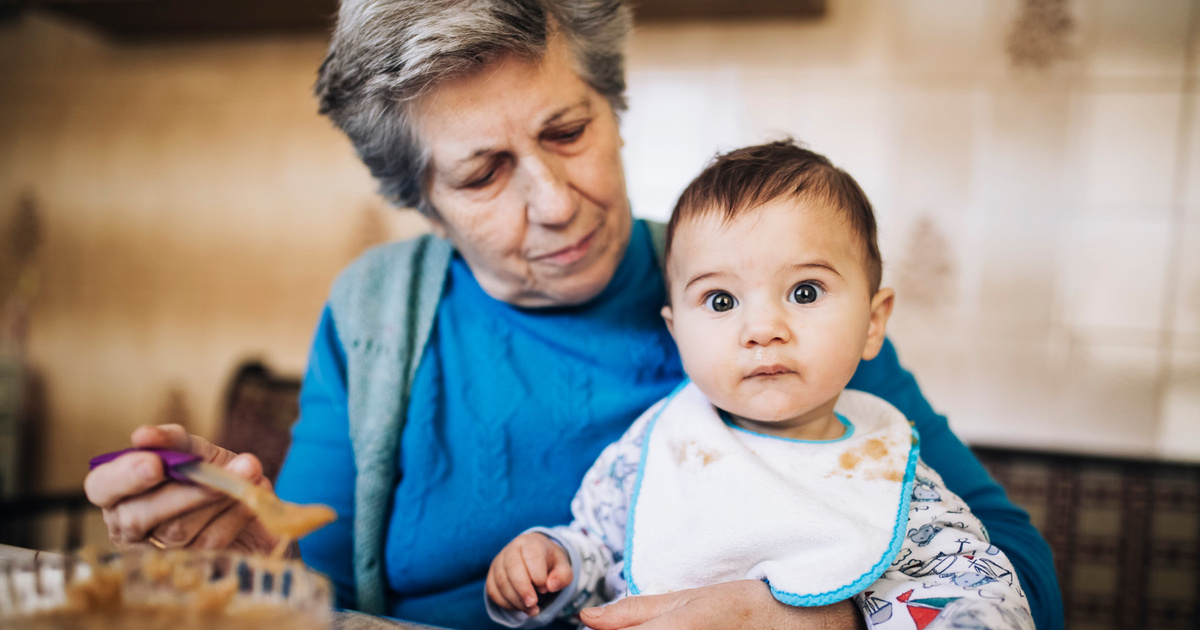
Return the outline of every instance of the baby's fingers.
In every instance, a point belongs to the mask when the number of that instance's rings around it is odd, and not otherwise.
[[[569,558],[564,550],[554,544],[554,549],[550,551],[548,555],[550,564],[549,565],[550,570],[545,583],[545,592],[553,593],[561,590],[571,584],[573,577],[572,569]]]
[[[503,568],[505,580],[500,580],[502,591],[504,586],[503,582],[507,580],[507,585],[512,589],[513,595],[509,600],[514,602],[515,607],[534,617],[537,613],[537,593],[526,566],[524,556],[525,550],[521,549],[519,553],[510,553],[506,555]]]
[[[486,591],[489,597],[494,603],[502,608],[509,609],[520,609],[521,607],[515,605],[501,588],[499,582],[502,581],[498,577],[498,572],[494,566],[489,572],[486,582]]]
[[[537,592],[547,592],[547,583],[548,567],[551,561],[550,556],[550,550],[546,547],[558,547],[552,543],[544,546],[540,544],[525,544],[520,549],[520,553],[529,577],[530,582]]]
[[[524,611],[526,607],[507,575],[507,559],[514,553],[506,547],[494,560],[489,570],[486,586],[489,597],[499,606],[506,609]]]

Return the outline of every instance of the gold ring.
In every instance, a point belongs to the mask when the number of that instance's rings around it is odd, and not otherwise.
[[[168,549],[167,546],[153,535],[148,535],[146,539],[150,544],[156,548],[161,551],[165,551]]]

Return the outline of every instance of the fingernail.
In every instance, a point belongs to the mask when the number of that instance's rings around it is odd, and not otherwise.
[[[527,607],[534,607],[537,602],[536,596],[527,596],[524,600]]]
[[[536,617],[540,612],[539,608],[535,606],[531,608],[530,608],[528,612],[527,613],[528,616],[532,617]]]
[[[594,607],[582,610],[581,613],[593,618],[597,618],[602,616],[604,612],[604,607]]]

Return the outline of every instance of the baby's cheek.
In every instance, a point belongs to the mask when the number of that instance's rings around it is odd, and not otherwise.
[[[703,383],[697,382],[698,387],[714,405],[741,415],[740,411],[745,404],[744,397],[739,395],[739,379],[734,379],[729,371],[720,369],[710,370]]]

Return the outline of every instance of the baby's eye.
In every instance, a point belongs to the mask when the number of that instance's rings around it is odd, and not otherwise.
[[[705,301],[705,305],[711,310],[717,312],[725,312],[730,310],[737,306],[737,300],[729,293],[722,291],[716,291],[706,296]]]
[[[810,304],[814,302],[824,294],[824,290],[816,284],[808,282],[798,284],[793,289],[790,296],[791,301],[801,305]]]

